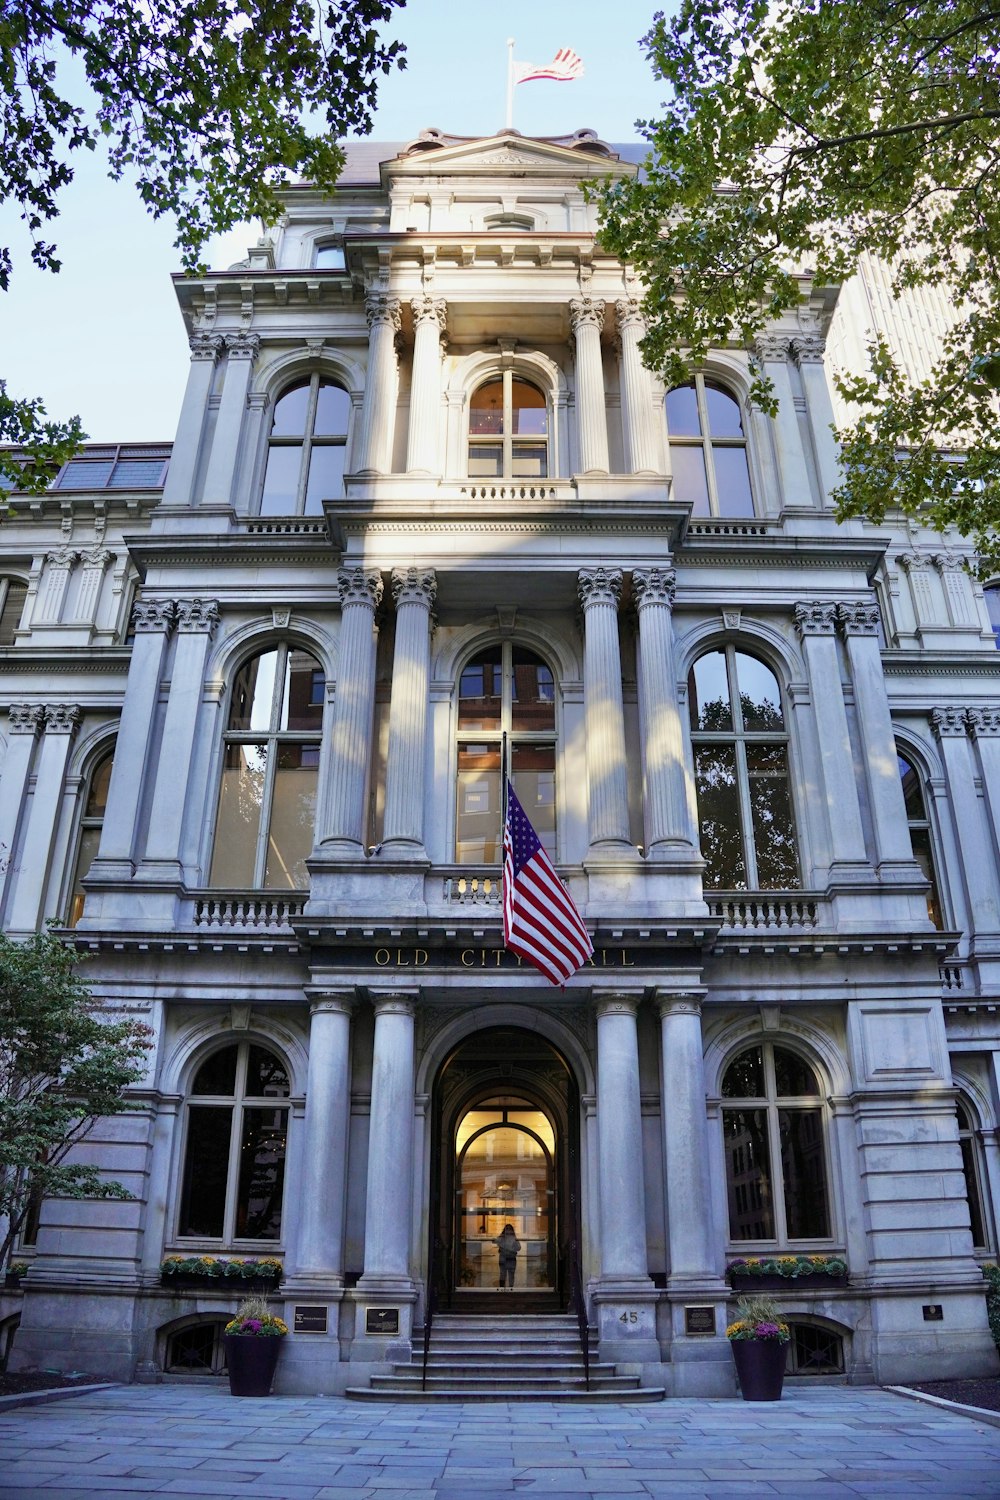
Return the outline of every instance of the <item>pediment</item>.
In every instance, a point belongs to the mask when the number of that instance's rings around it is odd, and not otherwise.
[[[395,158],[382,164],[381,171],[385,185],[401,177],[442,176],[535,176],[578,180],[588,177],[603,177],[609,174],[631,175],[637,170],[634,164],[624,161],[592,132],[578,132],[576,136],[557,139],[538,139],[506,131],[489,138],[467,139],[446,136],[438,132],[425,132]]]

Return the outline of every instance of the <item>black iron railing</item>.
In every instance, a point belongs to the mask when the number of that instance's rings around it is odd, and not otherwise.
[[[583,1290],[577,1243],[573,1241],[569,1251],[570,1266],[571,1304],[576,1314],[584,1369],[586,1390],[589,1390],[589,1366],[590,1358],[589,1335],[589,1323],[586,1298]]]
[[[427,1373],[433,1317],[437,1302],[437,1244],[435,1238],[431,1236],[425,1286],[424,1330],[422,1360],[422,1372],[421,1389],[426,1392]]]

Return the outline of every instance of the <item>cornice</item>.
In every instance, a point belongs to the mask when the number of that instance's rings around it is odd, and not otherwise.
[[[127,675],[132,653],[131,646],[114,646],[40,647],[19,647],[0,648],[0,663],[9,677],[20,671],[50,675],[71,673],[76,675],[97,672],[105,673],[118,672]]]
[[[171,538],[127,537],[126,543],[133,558],[146,568],[153,562],[161,566],[187,567],[194,563],[234,567],[241,566],[258,566],[263,562],[316,564],[318,560],[325,560],[332,568],[337,565],[337,554],[332,550],[328,530],[317,532],[313,541],[298,535],[286,537],[268,535],[257,537],[242,533],[223,536],[200,536],[182,540]]]
[[[762,568],[795,567],[838,569],[863,567],[869,581],[879,567],[890,542],[889,537],[869,538],[843,538],[833,534],[804,537],[800,535],[787,536],[776,530],[764,535],[741,535],[693,539],[686,533],[675,558],[678,566],[738,565],[744,569],[749,563]]]
[[[978,651],[929,651],[911,652],[883,648],[881,656],[885,676],[971,676],[1000,678],[1000,652],[987,646]]]

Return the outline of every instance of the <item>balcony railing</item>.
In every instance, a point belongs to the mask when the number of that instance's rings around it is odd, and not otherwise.
[[[467,906],[499,906],[502,901],[502,878],[498,871],[484,874],[474,873],[446,878],[443,885],[444,900],[448,905]]]
[[[706,900],[711,916],[721,920],[723,929],[759,930],[815,929],[818,925],[818,902],[815,897],[794,893],[777,892],[773,893],[706,893]]]
[[[199,928],[217,928],[262,931],[291,930],[291,919],[301,914],[309,893],[303,892],[278,896],[237,893],[223,893],[196,898],[194,905],[194,927]]]

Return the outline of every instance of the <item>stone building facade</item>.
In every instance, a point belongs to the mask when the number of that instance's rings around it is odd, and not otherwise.
[[[825,1254],[846,1260],[848,1280],[787,1284],[795,1374],[889,1381],[994,1370],[979,1264],[997,1250],[1000,1084],[1000,594],[973,581],[962,542],[903,525],[835,524],[829,497],[838,478],[824,342],[851,347],[835,290],[812,288],[756,348],[780,398],[774,420],[747,407],[750,350],[720,349],[687,387],[667,392],[643,366],[637,280],[599,247],[580,183],[634,170],[638,154],[594,137],[457,139],[428,131],[411,143],[355,146],[336,196],[293,187],[280,231],[232,269],[176,282],[191,347],[190,377],[173,446],[88,447],[38,500],[15,494],[0,534],[2,923],[15,936],[63,923],[107,1007],[148,1021],[156,1041],[132,1110],[94,1133],[102,1163],[133,1191],[128,1203],[46,1202],[25,1235],[26,1281],[0,1299],[0,1332],[19,1367],[63,1361],[122,1379],[220,1367],[220,1331],[235,1302],[227,1288],[161,1284],[165,1256],[278,1256],[285,1272],[276,1300],[292,1326],[278,1374],[283,1391],[338,1393],[418,1351],[427,1308],[496,1305],[499,1233],[510,1221],[520,1243],[512,1306],[565,1307],[578,1277],[602,1356],[676,1395],[732,1393],[726,1266],[736,1255]],[[517,792],[594,934],[594,962],[559,990],[503,950],[499,906],[501,737]]]

